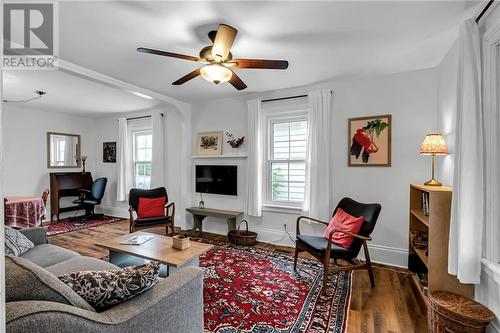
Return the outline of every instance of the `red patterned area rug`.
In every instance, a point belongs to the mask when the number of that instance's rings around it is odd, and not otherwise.
[[[78,230],[85,229],[102,225],[116,222],[124,220],[120,218],[108,216],[105,215],[102,219],[92,219],[88,220],[83,224],[81,224],[77,221],[73,221],[69,218],[61,220],[58,222],[51,223],[43,227],[47,230],[47,235],[49,236]]]
[[[306,332],[310,333],[329,332],[341,333],[346,331],[347,316],[350,302],[352,273],[344,272],[329,275],[326,295],[322,296],[321,292],[323,272],[322,266],[317,260],[299,259],[298,272],[293,271],[293,257],[287,254],[250,247],[237,246],[231,244],[197,239],[195,240],[215,244],[215,248],[200,256],[200,266],[204,271],[204,320],[205,332],[230,333],[263,333]]]

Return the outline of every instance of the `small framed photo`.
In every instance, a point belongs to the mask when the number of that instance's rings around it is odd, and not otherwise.
[[[103,142],[103,162],[106,163],[116,163],[116,142]]]
[[[222,143],[223,135],[222,131],[217,131],[215,132],[206,132],[198,133],[197,148],[197,153],[200,155],[220,155],[222,152]]]
[[[348,166],[391,166],[391,132],[392,128],[391,119],[391,115],[382,115],[378,116],[372,116],[348,119]]]

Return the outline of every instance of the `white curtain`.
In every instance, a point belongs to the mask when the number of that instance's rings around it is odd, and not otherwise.
[[[132,182],[131,165],[130,146],[128,134],[128,126],[126,118],[119,118],[118,121],[119,126],[117,148],[117,201],[127,201],[128,193],[131,187]]]
[[[325,221],[329,221],[332,212],[330,203],[331,199],[330,159],[330,153],[332,145],[331,138],[331,93],[329,90],[313,91],[308,94],[308,103],[309,107],[308,116],[308,141],[307,154],[305,199],[303,207],[303,215],[314,217]]]
[[[248,133],[246,142],[247,142],[248,151],[247,172],[247,215],[259,217],[262,216],[262,169],[264,168],[262,126],[262,102],[258,99],[248,101]]]
[[[151,175],[151,188],[162,187],[166,186],[166,164],[165,157],[166,159],[165,144],[164,121],[162,114],[158,112],[154,112],[152,115],[152,152]]]
[[[480,36],[477,24],[471,18],[461,25],[459,39],[459,59],[457,97],[458,95],[455,147],[454,158],[454,192],[452,198],[451,224],[450,228],[448,268],[449,273],[457,276],[461,283],[480,284],[483,227],[485,215],[485,192],[484,169],[485,165],[484,134],[484,125],[481,95],[481,69]]]

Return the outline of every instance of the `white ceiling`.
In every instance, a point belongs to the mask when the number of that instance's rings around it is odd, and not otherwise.
[[[107,85],[82,78],[60,71],[53,71],[49,70],[35,71],[10,71],[3,74],[3,98],[9,101],[17,101],[35,97],[34,90],[42,90],[48,92],[42,98],[24,103],[11,103],[15,105],[21,105],[27,107],[33,107],[41,110],[70,113],[84,115],[98,115],[149,109],[161,103],[153,99],[147,99],[135,95],[130,91],[121,90]]]
[[[61,59],[180,100],[189,102],[306,85],[333,79],[395,73],[437,66],[456,38],[459,26],[464,19],[471,16],[480,4],[476,1],[369,1],[271,2],[249,1],[230,2],[88,1],[65,1],[59,3],[59,53]],[[10,99],[31,94],[31,90],[40,89],[50,92],[42,100],[33,102],[49,108],[77,112],[122,112],[148,108],[156,103],[107,86],[60,72],[43,71],[39,72],[11,72],[4,83],[5,98]],[[239,30],[232,51],[234,57],[249,58],[286,59],[290,62],[289,70],[235,70],[249,87],[240,93],[227,83],[216,86],[199,77],[180,86],[172,86],[171,83],[199,66],[197,63],[136,52],[136,48],[140,46],[193,55],[210,42],[206,34],[217,27],[218,23],[230,24]]]
[[[439,63],[457,36],[458,27],[469,9],[479,2],[451,1],[393,1],[277,2],[242,1],[238,2],[157,2],[71,2],[60,2],[60,54],[63,59],[184,101],[233,96],[244,93],[300,86],[341,77],[384,74],[433,67]],[[229,24],[240,30],[231,51],[235,57],[281,59],[289,60],[290,65],[287,71],[267,70],[238,70],[238,74],[249,85],[245,91],[238,92],[227,83],[217,87],[199,77],[181,86],[172,86],[171,83],[199,66],[195,62],[137,53],[136,48],[140,46],[194,55],[210,42],[206,34],[221,22]]]

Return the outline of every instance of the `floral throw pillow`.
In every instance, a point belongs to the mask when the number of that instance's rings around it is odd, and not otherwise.
[[[101,312],[138,295],[148,290],[158,282],[160,262],[153,262],[143,265],[126,267],[120,270],[88,271],[75,272],[59,276],[60,280],[69,286],[80,296],[93,306],[97,312]]]
[[[8,226],[4,226],[4,233],[5,255],[15,256],[19,256],[24,253],[33,248],[34,246],[33,242],[31,241],[19,231]]]

